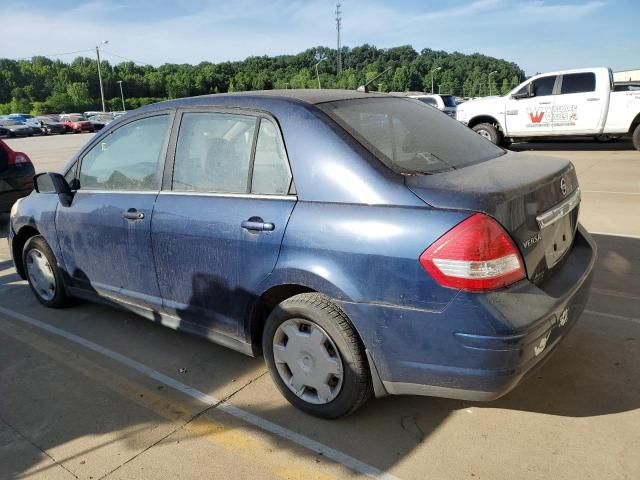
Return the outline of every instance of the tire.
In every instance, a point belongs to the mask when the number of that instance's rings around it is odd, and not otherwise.
[[[500,145],[502,141],[502,135],[500,131],[494,126],[488,123],[481,123],[475,126],[471,129],[491,142],[496,145]]]
[[[640,124],[635,127],[634,133],[633,131],[632,138],[633,144],[636,149],[640,151]]]
[[[40,303],[51,308],[61,308],[69,304],[69,298],[66,296],[62,273],[58,267],[55,257],[49,246],[42,236],[37,235],[30,238],[24,246],[22,260],[29,285],[32,291]],[[46,288],[47,282],[53,288]]]
[[[372,393],[372,382],[364,349],[356,332],[344,312],[324,295],[316,293],[304,293],[292,297],[279,304],[267,318],[262,339],[264,356],[273,381],[286,399],[294,406],[307,413],[320,418],[333,419],[351,414],[366,402]],[[298,338],[296,343],[291,342],[291,338]],[[316,389],[311,386],[317,384],[320,388]],[[317,343],[313,342],[314,338],[320,339]]]

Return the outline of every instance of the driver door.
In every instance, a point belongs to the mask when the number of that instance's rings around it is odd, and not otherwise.
[[[533,80],[533,89],[534,97],[516,98],[512,96],[506,101],[505,119],[508,135],[518,137],[547,136],[552,134],[553,119],[554,95],[558,78],[555,74]],[[529,84],[525,84],[515,95],[527,93]]]
[[[150,230],[153,207],[159,191],[173,113],[168,112],[135,119],[121,126],[103,137],[82,156],[74,183],[79,186],[69,207],[59,206],[56,215],[56,226],[64,261],[74,287],[99,293],[104,296],[127,300],[137,304],[159,309],[161,302],[151,246]]]

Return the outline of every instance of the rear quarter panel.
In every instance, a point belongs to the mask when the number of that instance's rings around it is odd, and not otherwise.
[[[326,294],[339,301],[395,305],[441,312],[455,295],[457,291],[440,287],[424,270],[418,260],[421,253],[439,237],[469,215],[461,212],[439,211],[426,207],[404,207],[317,203],[300,201],[293,212],[283,240],[280,257],[268,283],[274,285],[288,283],[303,285]]]
[[[605,133],[626,133],[628,132],[632,122],[640,112],[640,91],[620,91],[610,93],[609,107],[604,130]]]

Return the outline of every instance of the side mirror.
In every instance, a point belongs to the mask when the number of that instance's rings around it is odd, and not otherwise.
[[[34,188],[37,193],[50,194],[54,193],[58,195],[61,205],[68,207],[70,206],[73,198],[73,193],[64,176],[58,173],[47,172],[39,174],[34,177]]]
[[[530,98],[535,96],[535,91],[534,87],[533,82],[531,82],[527,84],[526,88],[527,88],[526,92],[516,93],[511,95],[511,98],[515,99]]]

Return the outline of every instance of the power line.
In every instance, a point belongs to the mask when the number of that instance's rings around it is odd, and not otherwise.
[[[126,57],[122,56],[106,50],[105,49],[101,49],[101,51],[115,57],[129,61],[137,64],[144,65],[150,65],[149,63],[143,62]]]

